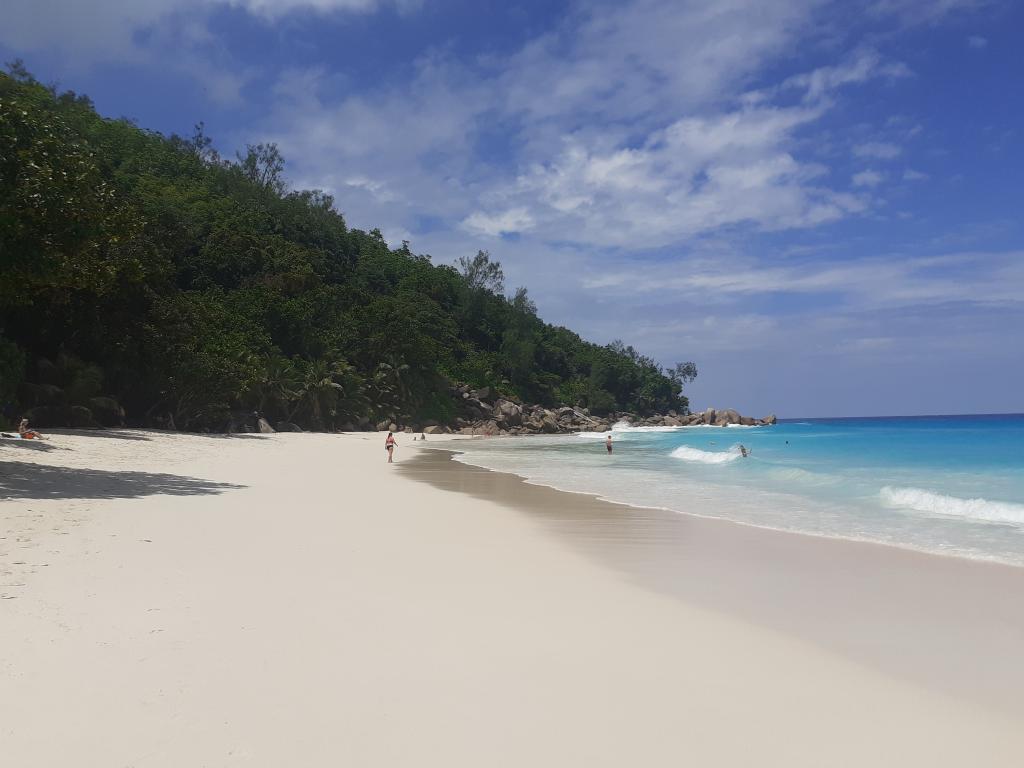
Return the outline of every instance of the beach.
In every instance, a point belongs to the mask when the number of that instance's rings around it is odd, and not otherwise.
[[[1024,758],[1019,652],[1024,640],[1024,569],[864,544],[829,540],[616,505],[526,484],[513,476],[459,465],[434,447],[457,449],[460,441],[432,435],[424,446],[400,434],[395,465],[386,464],[382,434],[193,435],[137,430],[56,433],[47,444],[0,443],[0,752],[16,766],[458,766],[691,765],[720,766],[1017,766]]]

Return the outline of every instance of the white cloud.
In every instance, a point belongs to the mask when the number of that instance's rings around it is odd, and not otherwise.
[[[519,233],[532,229],[534,224],[532,217],[525,208],[520,207],[491,215],[475,212],[464,220],[463,227],[469,231],[490,236],[496,236],[507,233]]]
[[[376,200],[382,202],[389,202],[395,199],[395,195],[383,181],[368,178],[364,176],[354,176],[343,179],[344,186],[367,191]]]
[[[967,38],[968,46],[974,49],[984,49],[988,44],[988,39],[982,36],[976,35],[972,35]]]
[[[861,83],[880,77],[890,79],[908,77],[911,73],[908,67],[901,62],[885,60],[875,51],[869,49],[861,51],[851,58],[839,65],[822,67],[811,72],[790,77],[782,85],[782,89],[797,88],[805,91],[805,99],[814,102],[843,86]]]
[[[764,3],[751,0],[726,0],[722,2],[635,0],[610,4],[580,4],[565,24],[530,41],[501,65],[503,71],[495,84],[509,113],[522,115],[532,123],[554,122],[555,135],[586,129],[588,124],[628,119],[631,126],[657,127],[667,104],[681,112],[718,101],[756,71],[766,59],[786,52],[786,47],[804,30],[823,0],[794,0],[784,3]]]
[[[903,181],[922,181],[927,180],[930,178],[929,174],[912,169],[907,169],[903,174]]]
[[[581,10],[564,25],[530,41],[506,59],[489,58],[478,68],[437,53],[418,62],[412,82],[366,96],[346,96],[333,101],[319,85],[324,73],[284,73],[277,89],[282,102],[269,121],[264,138],[278,141],[301,182],[333,190],[354,225],[365,210],[369,221],[416,216],[442,217],[471,236],[529,232],[537,238],[586,244],[654,247],[742,223],[766,230],[811,227],[865,210],[864,199],[828,187],[828,168],[798,157],[796,135],[822,117],[842,86],[898,75],[899,69],[873,51],[861,51],[837,64],[787,81],[784,89],[743,96],[745,80],[804,32],[819,3],[811,0],[783,5],[736,0],[710,6],[700,2],[670,3],[637,0],[608,11]],[[341,193],[345,177],[384,179],[395,194],[383,208]],[[514,127],[516,154],[499,160],[475,154],[474,141],[479,132]],[[802,103],[780,107],[774,100],[790,101],[795,93]]]
[[[408,12],[420,8],[423,0],[206,0],[210,5],[225,4],[242,8],[254,14],[270,20],[276,20],[287,14],[298,11],[305,11],[322,14],[338,12],[367,13],[375,11],[382,7],[393,7],[402,12]]]
[[[706,116],[683,118],[648,136],[642,148],[594,151],[575,139],[567,140],[564,149],[549,162],[536,164],[517,179],[516,187],[495,194],[507,206],[512,200],[534,212],[531,221],[548,237],[602,245],[656,247],[728,225],[747,223],[769,230],[814,226],[864,209],[863,200],[834,192],[815,183],[825,170],[818,165],[797,161],[787,148],[794,130],[820,117],[819,109],[762,107]]]
[[[40,51],[54,52],[75,69],[101,63],[148,65],[170,69],[191,77],[202,86],[212,101],[223,104],[239,103],[241,88],[254,77],[253,67],[240,64],[230,58],[222,44],[209,31],[207,24],[209,14],[216,9],[230,6],[242,9],[270,23],[292,12],[331,13],[368,13],[383,7],[393,7],[401,11],[413,10],[421,5],[421,0],[91,0],[84,2],[69,0],[5,0],[0,28],[0,44],[18,55],[29,57]]]
[[[884,176],[880,172],[868,169],[857,173],[852,176],[852,185],[859,187],[873,187],[878,185],[884,180]]]
[[[277,19],[288,13],[302,11],[322,13],[367,13],[384,6],[410,9],[419,6],[418,0],[91,0],[87,2],[72,2],[68,0],[6,0],[4,7],[4,22],[0,27],[0,41],[13,50],[23,52],[49,48],[60,49],[75,56],[75,61],[116,60],[130,54],[138,54],[143,48],[135,39],[136,34],[173,26],[191,26],[205,31],[205,14],[218,7],[234,6],[266,19]]]
[[[911,258],[894,255],[866,257],[849,262],[828,262],[802,261],[798,264],[781,266],[760,263],[748,257],[734,255],[690,256],[667,263],[632,264],[629,269],[590,274],[580,282],[587,291],[637,296],[665,293],[700,301],[705,295],[742,297],[763,294],[815,294],[840,296],[843,303],[861,310],[959,302],[993,303],[997,302],[1022,303],[1019,287],[1024,279],[1024,251],[970,252]]]
[[[879,16],[894,16],[906,24],[933,24],[954,13],[976,11],[992,5],[998,0],[876,0],[869,7],[869,12]]]
[[[863,143],[855,146],[853,150],[854,155],[858,157],[881,159],[892,159],[898,156],[902,153],[902,148],[895,144],[887,142],[880,142],[876,141]]]

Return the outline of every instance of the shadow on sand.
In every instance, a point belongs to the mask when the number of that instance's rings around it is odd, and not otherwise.
[[[88,469],[75,469],[17,462],[0,461],[0,499],[99,499],[138,498],[151,495],[164,495],[185,496],[223,493],[229,490],[240,489],[246,486],[211,481],[193,477],[132,471],[117,472]]]
[[[73,429],[57,428],[44,431],[48,436],[59,435],[67,435],[71,436],[82,437],[144,441],[149,441],[151,438],[139,431],[127,429],[114,428],[96,429]]]
[[[58,428],[46,430],[46,435],[51,436],[65,435],[77,437],[142,441],[151,441],[154,435],[187,436],[197,438],[224,439],[267,439],[268,435],[257,433],[198,433],[171,431],[153,430],[146,431],[129,428],[85,429],[75,429]]]
[[[40,452],[47,452],[59,449],[50,442],[42,440],[26,440],[15,437],[13,438],[0,438],[0,448],[10,448],[18,450],[26,450]]]

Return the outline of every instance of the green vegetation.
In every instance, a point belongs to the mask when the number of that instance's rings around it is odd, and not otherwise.
[[[454,382],[490,387],[507,397],[551,406],[566,402],[602,413],[617,410],[644,413],[686,408],[680,387],[696,373],[691,364],[665,374],[655,362],[618,342],[602,347],[540,320],[524,287],[505,298],[501,266],[485,252],[459,261],[459,268],[436,265],[404,244],[390,249],[379,232],[349,229],[327,194],[288,190],[282,178],[284,163],[275,145],[250,146],[232,162],[218,156],[200,124],[191,138],[167,137],[97,115],[88,98],[42,87],[18,64],[0,82],[0,404],[10,419],[29,408],[39,423],[133,423],[196,430],[224,430],[235,412],[259,409],[269,417],[320,430],[384,419],[445,421],[455,413],[449,386]]]

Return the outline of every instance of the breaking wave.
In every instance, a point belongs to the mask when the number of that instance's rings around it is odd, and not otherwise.
[[[678,431],[682,427],[666,426],[632,426],[629,422],[622,420],[612,425],[611,431],[625,433],[641,433],[664,432],[673,432]]]
[[[670,455],[674,458],[681,459],[687,461],[709,464],[723,464],[731,462],[741,457],[740,452],[736,449],[726,452],[722,451],[718,452],[709,452],[687,446],[680,446],[672,451]]]
[[[890,508],[908,509],[921,512],[994,522],[1024,525],[1024,505],[1006,502],[992,501],[982,498],[965,499],[932,492],[916,488],[902,488],[886,486],[880,490],[880,497],[883,505]]]

